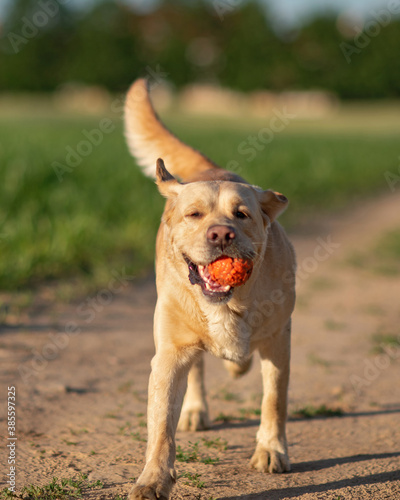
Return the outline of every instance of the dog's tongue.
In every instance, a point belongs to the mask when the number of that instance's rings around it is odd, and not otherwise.
[[[214,281],[212,279],[208,270],[208,266],[204,266],[198,265],[198,269],[200,276],[204,282],[207,290],[215,292],[227,292],[232,288],[228,285],[221,285]]]

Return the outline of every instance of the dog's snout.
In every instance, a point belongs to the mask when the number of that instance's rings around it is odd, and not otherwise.
[[[234,228],[230,226],[220,225],[214,225],[209,228],[207,232],[207,239],[212,246],[220,247],[223,249],[232,243],[236,236],[236,233]]]

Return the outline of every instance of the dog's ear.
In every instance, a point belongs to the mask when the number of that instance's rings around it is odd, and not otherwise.
[[[280,193],[270,190],[258,192],[259,200],[263,214],[267,216],[271,223],[287,208],[289,201],[285,196]]]
[[[168,198],[174,195],[178,194],[181,185],[169,172],[166,168],[163,159],[159,158],[156,163],[156,183],[160,192],[164,197]]]

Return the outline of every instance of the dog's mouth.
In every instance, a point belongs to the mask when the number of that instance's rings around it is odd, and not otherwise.
[[[203,294],[212,301],[216,302],[220,302],[229,300],[233,292],[233,287],[229,285],[222,285],[213,280],[208,270],[208,265],[198,265],[192,262],[188,257],[184,256],[185,260],[188,265],[189,273],[189,280],[192,285],[200,285]]]

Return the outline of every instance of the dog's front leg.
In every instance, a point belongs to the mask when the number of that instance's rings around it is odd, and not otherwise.
[[[257,446],[251,461],[251,466],[262,472],[280,473],[290,470],[290,463],[288,455],[286,437],[287,395],[289,376],[290,352],[290,322],[283,331],[269,338],[258,347],[261,357],[263,384],[264,392],[261,411],[261,422],[257,437]]]
[[[148,420],[148,441],[145,467],[136,484],[130,492],[129,500],[158,499],[167,500],[176,478],[174,464],[176,452],[175,443],[175,434],[187,381],[187,374],[191,364],[198,351],[193,349],[180,347],[179,351],[172,344],[160,347],[152,361],[152,371],[149,383]]]

